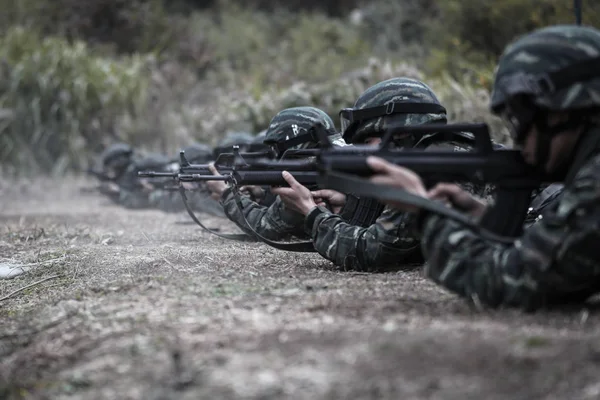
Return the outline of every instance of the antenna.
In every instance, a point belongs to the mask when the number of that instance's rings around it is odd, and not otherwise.
[[[576,19],[576,23],[577,25],[581,25],[582,23],[582,0],[574,0],[574,10]]]

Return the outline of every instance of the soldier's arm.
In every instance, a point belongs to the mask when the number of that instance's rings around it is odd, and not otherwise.
[[[428,261],[425,270],[427,276],[450,290],[473,300],[493,307],[508,306],[534,309],[541,306],[572,301],[580,301],[588,297],[597,290],[600,276],[600,253],[596,248],[600,242],[600,190],[598,186],[600,181],[600,157],[583,168],[570,186],[565,189],[561,198],[545,210],[542,218],[533,225],[512,245],[504,245],[487,241],[456,223],[442,217],[430,215],[424,217],[422,229],[422,249]]]
[[[291,210],[287,209],[279,197],[268,207],[260,205],[244,195],[238,196],[241,206],[242,213],[241,214],[234,194],[229,187],[222,195],[221,202],[225,213],[227,217],[238,225],[245,233],[252,234],[246,225],[243,216],[247,220],[249,225],[259,234],[267,239],[280,241],[289,239],[293,236],[303,236],[304,216]]]
[[[412,256],[416,252],[420,251],[417,239],[405,228],[411,224],[412,215],[402,213],[386,208],[376,222],[366,229],[346,223],[339,215],[332,213],[324,207],[317,207],[310,212],[306,219],[306,228],[310,231],[314,247],[321,255],[339,266],[349,270],[374,271],[380,271],[396,267],[404,262],[408,256]]]

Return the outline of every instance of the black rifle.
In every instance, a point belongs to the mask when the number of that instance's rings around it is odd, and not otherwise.
[[[524,161],[518,150],[494,150],[487,124],[452,124],[444,125],[434,124],[417,126],[400,126],[389,128],[380,146],[356,146],[340,148],[329,147],[318,151],[314,160],[292,161],[253,160],[235,163],[231,169],[218,178],[229,182],[234,185],[266,185],[281,186],[287,184],[280,173],[287,170],[303,185],[314,185],[381,200],[400,200],[457,220],[497,240],[508,242],[521,234],[533,190],[539,188],[541,184],[548,181]],[[495,201],[477,224],[458,211],[449,209],[435,202],[413,196],[403,191],[372,184],[365,179],[374,173],[366,162],[367,156],[377,156],[397,165],[409,168],[424,178],[426,185],[430,186],[439,182],[471,182],[477,184],[493,184],[495,188]],[[448,134],[453,132],[471,132],[473,136],[474,150],[457,152],[447,151],[424,151],[420,149],[389,149],[395,135],[402,134],[422,135],[429,134]],[[321,143],[327,143],[324,128],[316,126],[317,134],[322,136]],[[184,178],[192,180],[209,180],[215,178],[191,175]]]
[[[414,205],[432,212],[454,219],[491,238],[505,242],[511,242],[521,234],[533,192],[543,183],[551,181],[525,163],[519,151],[513,150],[494,150],[487,124],[449,124],[439,125],[404,126],[389,130],[378,148],[329,148],[322,151],[317,158],[322,179],[318,180],[321,186],[344,192],[350,190],[359,195],[369,196],[381,200],[393,200]],[[405,191],[371,183],[365,179],[374,173],[366,162],[368,156],[377,156],[394,164],[411,169],[423,178],[426,185],[430,186],[439,182],[471,182],[477,184],[489,183],[495,185],[495,200],[478,223],[469,218],[464,214],[435,202],[412,195]],[[398,151],[388,149],[392,135],[405,133],[416,134],[459,132],[470,132],[474,134],[474,151],[460,152],[423,151],[412,149]]]
[[[432,124],[432,125],[390,127],[379,147],[357,146],[338,148],[329,147],[309,153],[317,156],[312,160],[238,160],[220,177],[190,174],[182,176],[184,180],[197,181],[217,179],[226,181],[233,185],[267,185],[278,186],[287,185],[281,173],[288,170],[303,185],[314,185],[381,200],[400,200],[459,221],[497,240],[508,242],[520,235],[533,191],[543,183],[549,181],[524,162],[519,151],[511,150],[494,150],[487,124]],[[463,214],[434,202],[411,195],[404,191],[373,184],[364,179],[373,174],[366,161],[368,156],[378,156],[392,163],[406,167],[421,175],[429,186],[439,182],[471,182],[477,184],[493,184],[495,188],[495,202],[477,224]],[[473,136],[474,150],[457,152],[447,151],[424,151],[420,149],[389,149],[395,135],[402,134],[422,135],[429,134],[448,134],[453,132],[471,132]],[[321,142],[326,144],[326,133],[322,126],[315,126],[316,134],[321,136]]]
[[[274,162],[276,154],[271,151],[251,153],[242,153],[238,151],[238,147],[234,145],[234,153],[222,153],[213,164],[222,175],[214,175],[209,169],[208,164],[192,164],[186,159],[184,150],[180,152],[180,169],[175,172],[140,171],[138,177],[157,178],[173,178],[177,183],[188,182],[200,182],[214,180],[222,180],[228,182],[235,188],[236,203],[241,214],[243,216],[240,197],[237,188],[244,185],[279,186],[286,184],[282,176],[284,163],[273,166],[264,166],[263,162]],[[200,222],[189,205],[184,187],[180,184],[179,189],[186,210],[194,222],[205,230],[223,238],[241,241],[260,240],[278,249],[303,252],[313,252],[314,248],[311,241],[286,243],[271,241],[257,233],[244,218],[246,228],[252,234],[222,234],[208,228]],[[314,162],[296,161],[294,170],[290,170],[298,181],[309,186],[315,186],[319,175]],[[286,161],[318,155],[318,149],[304,149],[300,150],[290,149],[283,153],[281,159]]]

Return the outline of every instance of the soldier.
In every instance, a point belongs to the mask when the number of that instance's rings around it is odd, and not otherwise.
[[[156,185],[167,183],[163,181],[158,182],[143,178],[138,178],[138,172],[146,170],[167,171],[170,161],[168,157],[160,154],[150,154],[136,160],[132,150],[126,151],[129,146],[123,145],[115,145],[103,154],[103,168],[108,179],[103,185],[101,191],[105,194],[114,202],[127,208],[133,209],[150,208],[151,206],[149,195],[156,189]]]
[[[450,290],[475,302],[493,307],[506,306],[532,310],[553,305],[584,301],[600,290],[600,253],[597,249],[600,235],[600,31],[591,27],[560,25],[540,29],[519,38],[505,49],[495,75],[491,104],[491,111],[503,117],[510,129],[515,146],[520,149],[526,162],[564,182],[564,192],[543,211],[542,216],[511,245],[484,239],[474,232],[447,218],[414,209],[404,204],[394,203],[396,208],[413,211],[414,228],[421,233],[423,252],[427,260],[425,275]],[[486,206],[454,185],[440,184],[427,193],[418,175],[407,169],[392,165],[378,158],[371,158],[367,161],[377,173],[371,181],[401,188],[419,196],[448,201],[476,217],[484,212]]]
[[[254,231],[266,238],[272,240],[285,240],[293,237],[306,239],[307,235],[304,229],[304,216],[286,207],[278,197],[269,207],[258,204],[245,195],[237,197],[241,203],[243,215],[239,212],[235,194],[232,188],[220,181],[209,181],[208,185],[215,195],[220,198],[226,215],[244,231],[252,235],[252,231],[247,228],[244,217]],[[296,107],[283,110],[276,115],[271,121],[265,137],[264,143],[277,151],[280,157],[287,149],[315,148],[319,145],[308,132],[317,122],[321,122],[328,132],[331,143],[337,146],[346,145],[339,133],[335,129],[334,124],[330,117],[323,111],[312,107]],[[213,167],[213,173],[218,175],[218,171]]]
[[[407,227],[412,215],[387,207],[379,211],[379,217],[365,227],[345,222],[341,216],[317,204],[326,200],[331,204],[340,207],[345,204],[347,198],[344,194],[328,190],[319,190],[312,193],[292,179],[288,181],[291,187],[273,189],[290,209],[294,209],[306,216],[305,229],[309,232],[316,250],[323,256],[338,266],[348,270],[377,271],[396,270],[409,264],[422,263],[422,258],[418,240]],[[342,110],[342,126],[344,130],[344,139],[354,144],[378,144],[388,126],[430,124],[434,123],[445,124],[447,119],[445,110],[432,90],[424,82],[407,78],[394,78],[379,83],[366,90],[357,100],[353,109]],[[414,147],[433,150],[464,151],[471,149],[472,135],[458,132],[451,135],[436,134],[419,137],[408,135],[394,138],[394,145],[401,148]],[[484,195],[484,187],[470,187],[471,192]]]

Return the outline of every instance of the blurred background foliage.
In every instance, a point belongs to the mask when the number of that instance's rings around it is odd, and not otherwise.
[[[229,131],[242,129],[254,133],[264,129],[273,115],[284,107],[310,104],[326,110],[335,119],[340,108],[351,106],[357,96],[369,86],[381,80],[397,76],[410,76],[424,80],[438,93],[453,120],[490,122],[496,139],[505,142],[504,128],[486,110],[495,64],[505,45],[522,33],[554,23],[574,23],[573,2],[569,0],[251,0],[0,0],[0,151],[0,169],[4,172],[60,174],[88,166],[91,156],[113,141],[122,140],[147,149],[172,153],[193,140],[214,144]],[[583,1],[583,23],[600,28],[600,2]]]

